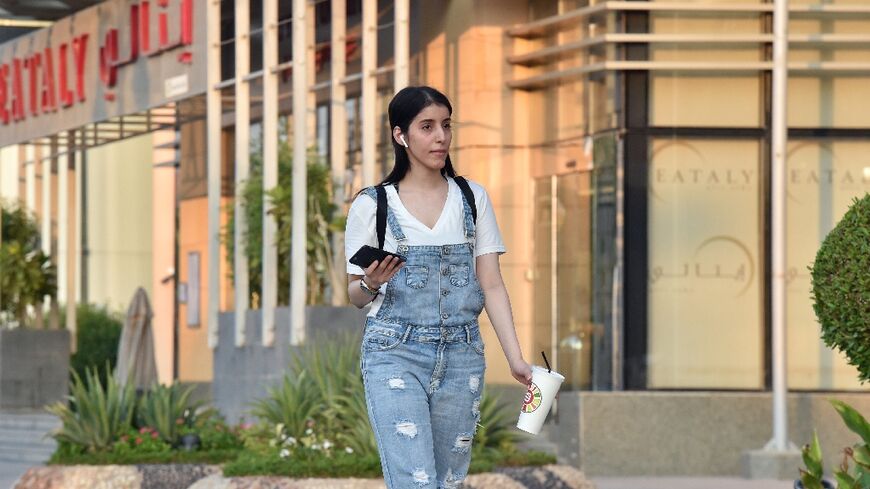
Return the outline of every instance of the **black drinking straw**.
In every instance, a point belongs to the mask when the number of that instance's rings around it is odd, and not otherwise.
[[[541,352],[545,363],[548,369],[548,373],[551,373],[551,368],[544,351]]]

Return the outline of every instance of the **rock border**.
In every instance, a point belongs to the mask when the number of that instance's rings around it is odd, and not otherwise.
[[[12,489],[209,489],[384,489],[383,479],[296,479],[281,477],[250,476],[246,477],[223,477],[220,465],[190,464],[152,464],[154,465],[52,466],[31,467],[18,481]],[[469,475],[461,486],[465,489],[595,489],[594,485],[576,468],[565,465],[547,465],[538,467],[518,467],[497,469],[493,472]]]

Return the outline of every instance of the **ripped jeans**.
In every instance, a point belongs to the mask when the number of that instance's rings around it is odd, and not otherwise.
[[[480,405],[485,367],[484,348],[476,321],[465,325],[432,327],[404,326],[368,318],[361,348],[361,365],[369,417],[377,442],[387,489],[438,488],[456,488],[465,477],[470,463],[472,442],[480,416]]]

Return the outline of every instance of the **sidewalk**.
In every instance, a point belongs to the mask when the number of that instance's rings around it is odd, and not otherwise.
[[[0,489],[10,489],[20,476],[24,474],[28,468],[33,464],[8,462],[0,462]]]
[[[794,481],[760,480],[752,480],[740,478],[710,477],[596,477],[591,479],[598,489],[791,489]]]

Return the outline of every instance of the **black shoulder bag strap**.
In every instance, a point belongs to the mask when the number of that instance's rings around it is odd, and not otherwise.
[[[377,185],[375,188],[377,197],[376,227],[379,249],[383,250],[385,240],[387,217],[387,212],[388,206],[386,192],[383,186]]]
[[[470,207],[472,213],[473,221],[476,225],[477,216],[477,212],[476,205],[473,193],[466,179],[460,176],[455,176],[454,180],[460,188],[467,202]]]

